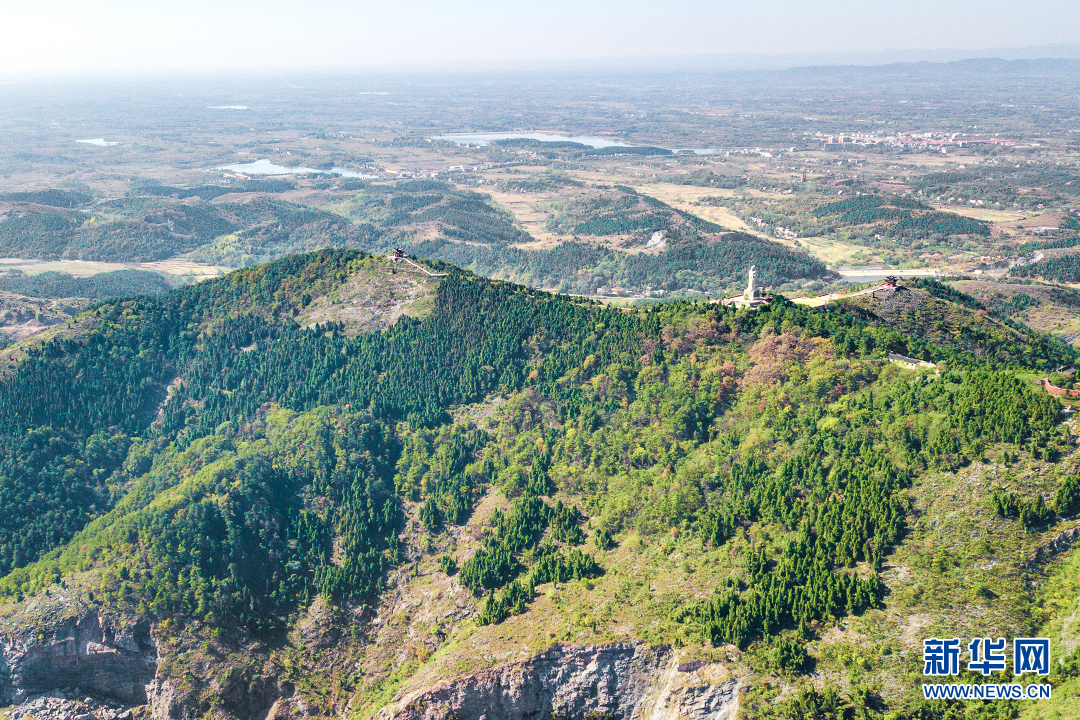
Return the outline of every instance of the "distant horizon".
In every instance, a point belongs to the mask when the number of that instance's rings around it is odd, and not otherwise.
[[[1080,43],[1053,43],[1043,45],[987,48],[887,49],[867,51],[780,53],[728,53],[579,58],[493,62],[471,61],[451,61],[428,63],[391,63],[352,65],[273,66],[240,68],[169,68],[76,70],[6,73],[0,67],[0,85],[46,80],[107,79],[147,79],[177,77],[232,77],[237,78],[291,73],[306,76],[337,75],[470,74],[557,73],[654,72],[762,72],[820,68],[864,67],[869,68],[920,63],[941,65],[969,60],[1037,61],[1042,60],[1080,60]]]
[[[585,64],[681,66],[687,59],[721,63],[725,69],[757,69],[790,63],[832,64],[842,57],[864,58],[857,64],[912,58],[948,59],[996,54],[1013,55],[1036,50],[1079,57],[1080,16],[1071,0],[978,0],[910,0],[904,3],[845,0],[673,0],[661,7],[638,0],[591,0],[587,3],[553,0],[509,4],[490,0],[400,0],[395,3],[312,0],[302,4],[281,0],[151,0],[40,0],[34,3],[11,3],[0,31],[0,76],[81,76],[107,74],[337,71],[380,72],[569,67]]]

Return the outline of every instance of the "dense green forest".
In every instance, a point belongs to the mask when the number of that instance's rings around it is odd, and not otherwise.
[[[586,156],[608,156],[627,155],[650,156],[669,156],[674,154],[673,150],[652,146],[609,146],[598,148],[591,148],[582,152],[581,155]]]
[[[700,233],[717,233],[722,229],[715,224],[676,210],[655,199],[624,186],[618,187],[595,196],[565,201],[547,223],[548,231],[564,235],[587,235],[598,236],[631,234],[636,235],[649,234],[683,225]]]
[[[391,331],[350,337],[334,330],[314,331],[302,328],[290,319],[311,298],[301,288],[336,278],[368,260],[355,252],[329,251],[313,256],[298,256],[252,271],[158,295],[98,306],[83,321],[97,328],[82,339],[61,338],[32,349],[0,386],[0,431],[13,438],[42,426],[73,434],[71,443],[105,430],[174,438],[182,446],[215,432],[222,424],[253,417],[268,401],[299,412],[337,403],[367,409],[375,422],[406,421],[420,427],[446,422],[448,405],[476,402],[492,391],[516,391],[528,382],[558,400],[570,418],[581,411],[581,392],[555,382],[591,354],[594,363],[610,363],[622,353],[633,353],[664,313],[696,314],[693,304],[641,314],[627,314],[456,274],[439,284],[435,313],[421,321],[401,320]],[[759,327],[779,314],[814,335],[826,336],[842,351],[864,354],[877,348],[962,362],[967,353],[936,347],[840,311],[819,313],[777,301],[771,311],[737,321]],[[527,380],[525,349],[540,327],[548,340],[538,347],[545,359],[536,376]],[[709,438],[709,419],[717,410],[701,409],[702,417],[686,416],[688,437]],[[11,497],[6,512],[36,512]],[[1010,431],[1010,442],[1023,442],[1031,430]],[[1063,347],[1045,362],[1072,359]],[[214,330],[206,334],[191,331],[212,321]],[[166,399],[164,385],[180,379]],[[597,316],[602,316],[603,332],[596,332]],[[260,310],[235,314],[247,305]]]
[[[231,267],[244,267],[272,260],[293,253],[310,251],[328,247],[365,248],[369,249],[377,245],[380,232],[369,223],[356,224],[330,212],[277,199],[258,196],[247,201],[216,204],[211,207],[236,229],[198,248],[192,255],[195,259]]]
[[[814,216],[826,218],[837,227],[867,225],[875,225],[875,232],[906,241],[962,235],[988,236],[990,232],[989,224],[984,221],[968,218],[952,213],[931,210],[929,206],[910,198],[900,198],[875,195],[861,195],[817,206],[813,211]]]
[[[276,193],[288,192],[297,188],[296,183],[289,180],[277,179],[267,180],[246,180],[223,186],[211,185],[184,188],[143,181],[133,186],[132,195],[167,196],[181,199],[195,197],[205,200],[209,200],[231,193],[245,193],[249,192]]]
[[[97,217],[78,211],[62,211],[11,215],[0,223],[0,252],[6,256],[24,258],[91,260],[113,262],[141,262],[165,259],[192,249],[209,238],[195,234],[184,234],[183,222],[198,222],[197,209],[186,208],[176,211],[178,217],[152,217],[99,222]],[[169,226],[174,219],[183,223],[179,229]]]
[[[238,192],[281,193],[295,187],[290,181],[266,180],[227,186],[208,186],[188,190],[162,185],[139,185],[130,196],[101,202],[93,206],[93,213],[50,208],[11,213],[0,222],[0,252],[8,257],[87,260],[117,262],[144,262],[162,260],[193,251],[197,260],[234,267],[256,264],[295,252],[331,246],[371,247],[375,230],[369,225],[355,225],[331,213],[261,195],[233,202],[206,202],[219,195]]]
[[[78,212],[26,212],[10,214],[0,221],[0,253],[10,257],[35,257],[50,258],[59,257],[65,250],[75,232],[89,216]]]
[[[542,175],[533,175],[523,178],[519,178],[499,180],[496,185],[497,189],[504,192],[517,192],[530,193],[556,191],[565,187],[582,187],[584,184],[564,174],[558,173],[546,173]]]
[[[502,138],[492,141],[495,147],[511,149],[527,149],[537,151],[580,151],[589,149],[592,147],[582,143],[571,141],[550,141],[527,138]]]
[[[612,549],[633,539],[640,551],[682,535],[698,539],[722,576],[707,593],[689,592],[653,615],[679,642],[748,648],[770,642],[776,667],[797,673],[807,660],[796,649],[839,618],[861,614],[886,602],[882,565],[906,532],[909,507],[902,494],[923,474],[956,472],[1002,443],[1033,458],[1051,458],[1065,449],[1059,401],[1014,376],[1013,368],[1076,361],[1068,348],[1035,341],[1019,353],[1009,338],[972,345],[940,345],[844,307],[814,309],[778,299],[753,313],[703,303],[681,302],[628,311],[488,280],[442,265],[447,276],[431,281],[432,307],[420,317],[402,317],[386,331],[354,335],[340,319],[305,328],[302,313],[350,279],[389,272],[384,260],[353,250],[330,250],[292,257],[170,292],[99,304],[76,318],[69,332],[24,348],[0,381],[0,571],[0,593],[15,602],[81,572],[97,577],[94,600],[277,643],[316,597],[335,606],[376,602],[392,571],[407,562],[407,518],[414,517],[426,543],[448,548],[438,566],[471,592],[481,628],[527,614],[545,587],[605,581]],[[1077,511],[1075,481],[1048,503],[998,495],[999,516],[1036,528]],[[455,556],[449,530],[474,521],[480,499],[498,494],[508,503],[480,520],[483,530],[472,555]],[[942,371],[910,373],[885,361],[888,351],[939,361]],[[457,411],[507,399],[482,428]],[[927,295],[962,307],[977,301],[930,285]],[[924,709],[919,717],[945,718],[944,710]]]
[[[48,426],[29,430],[26,434],[9,434],[0,436],[0,494],[4,499],[5,512],[0,523],[0,574],[23,566],[39,557],[43,549],[60,546],[85,525],[88,519],[103,512],[111,502],[106,480],[126,457],[130,441],[126,435],[104,433],[82,436]],[[31,513],[16,508],[29,504],[37,506]]]
[[[366,219],[390,231],[383,244],[408,242],[415,228],[436,222],[440,230],[448,239],[491,246],[503,246],[531,241],[530,236],[515,226],[511,214],[493,206],[485,195],[469,190],[459,190],[447,183],[431,180],[413,180],[400,182],[393,186],[385,185],[373,186],[359,197],[350,210],[350,216],[357,220]]]
[[[1080,244],[1080,236],[1065,236],[1044,240],[1030,241],[1022,243],[1017,249],[1017,253],[1022,254],[1040,250],[1072,248]],[[1065,221],[1063,218],[1062,224],[1064,227]],[[1070,216],[1066,215],[1067,220]]]
[[[343,252],[322,254],[314,263],[303,256],[246,274],[247,282],[216,281],[162,295],[100,307],[90,312],[103,326],[84,341],[61,340],[32,351],[0,389],[3,431],[16,436],[30,428],[46,426],[87,438],[98,428],[119,428],[130,433],[145,433],[164,397],[163,384],[180,374],[184,381],[162,406],[152,433],[172,436],[184,444],[213,432],[221,423],[252,416],[267,401],[300,410],[342,403],[368,408],[378,422],[406,419],[421,426],[443,421],[448,404],[475,401],[493,389],[519,387],[522,381],[521,347],[533,328],[543,325],[559,338],[579,343],[552,356],[552,373],[581,353],[585,338],[593,332],[592,324],[564,301],[542,296],[535,301],[516,287],[455,278],[439,286],[438,311],[427,321],[399,323],[391,334],[371,334],[352,339],[336,333],[314,333],[288,321],[292,309],[303,305],[303,293],[281,299],[281,282],[301,273],[306,284],[338,274],[362,256]],[[199,338],[189,330],[211,318],[224,317],[242,301],[281,313],[280,321],[246,314],[224,321],[211,336]],[[6,509],[18,518],[37,511],[19,496],[8,496]],[[632,342],[627,318],[623,333],[608,333],[607,342],[628,348]],[[255,352],[237,353],[237,348],[255,344]],[[30,557],[50,548],[37,545]],[[195,413],[192,401],[203,408]]]

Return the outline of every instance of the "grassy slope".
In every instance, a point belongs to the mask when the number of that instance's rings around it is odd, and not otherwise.
[[[14,293],[0,291],[0,336],[7,340],[17,340],[40,331],[47,327],[64,322],[85,305],[86,301],[79,298],[47,299],[28,297]]]

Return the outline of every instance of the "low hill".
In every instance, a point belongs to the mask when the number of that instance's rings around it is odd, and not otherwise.
[[[714,233],[723,229],[717,225],[677,210],[654,198],[639,194],[630,187],[617,186],[611,189],[579,197],[572,196],[559,205],[548,221],[549,230],[563,235],[648,237],[657,232],[673,232],[683,227],[686,231],[700,233]]]
[[[29,275],[16,268],[0,275],[0,290],[36,298],[76,298],[99,299],[110,297],[126,297],[151,294],[168,291],[172,287],[161,274],[140,270],[124,270],[105,272],[85,277],[76,277],[64,272],[48,271]]]
[[[646,288],[663,293],[686,291],[719,294],[741,281],[749,265],[756,264],[763,282],[772,285],[826,277],[829,273],[822,262],[775,242],[740,233],[721,233],[720,227],[623,186],[605,189],[577,188],[567,195],[566,185],[551,181],[551,188],[566,196],[554,206],[546,223],[559,239],[536,248],[534,238],[516,225],[513,215],[496,207],[487,195],[434,181],[405,181],[392,186],[372,186],[338,209],[356,220],[370,220],[383,231],[375,242],[376,249],[403,248],[418,255],[442,259],[483,275],[573,294],[645,294]]]
[[[1022,278],[1042,278],[1049,281],[1064,283],[1075,283],[1080,282],[1080,253],[1075,251],[1075,247],[1078,242],[1075,237],[1060,240],[1052,243],[1063,250],[1046,252],[1045,257],[1037,262],[1020,265],[1011,268],[1010,275]]]
[[[331,213],[260,195],[248,195],[234,201],[212,203],[193,196],[180,199],[154,195],[149,197],[136,196],[106,201],[93,206],[92,213],[24,203],[0,203],[0,256],[21,258],[93,260],[111,262],[150,262],[194,252],[195,259],[228,266],[252,265],[299,251],[317,249],[331,245],[354,247],[371,244],[371,226],[356,226]]]
[[[920,699],[922,638],[946,633],[1052,637],[1054,658],[1071,653],[1066,618],[1080,592],[1067,548],[1080,508],[1080,462],[1057,401],[1001,364],[951,352],[845,308],[810,309],[778,299],[757,313],[691,302],[624,310],[477,277],[447,265],[431,264],[432,274],[346,249],[295,256],[167,293],[95,305],[47,336],[9,348],[0,397],[0,698],[19,716],[43,711],[172,717],[418,717],[628,716],[647,708],[699,718],[725,713],[748,717],[877,716],[946,720],[963,707]],[[931,353],[944,359],[937,371],[907,370],[886,361],[888,351]],[[1075,655],[1047,679],[1064,698],[1080,683]],[[1035,707],[1004,702],[981,708],[987,718]]]
[[[725,189],[733,189],[745,186],[748,182],[745,176],[718,174],[710,170],[695,169],[687,172],[667,176],[664,180],[672,184]]]
[[[975,298],[949,286],[933,280],[916,279],[903,281],[895,290],[886,289],[878,292],[840,301],[839,305],[868,321],[890,327],[909,337],[921,339],[928,344],[957,355],[979,359],[993,364],[1034,367],[1049,370],[1061,365],[1069,366],[1076,362],[1076,353],[1061,340],[1035,331],[1021,323],[1011,320],[1005,312],[1008,308],[995,302],[992,309]],[[934,352],[922,351],[929,358]]]
[[[6,201],[20,203],[31,203],[67,209],[75,209],[89,204],[93,200],[93,196],[87,192],[56,189],[47,189],[45,190],[27,191],[6,193],[0,194],[0,201]]]
[[[399,247],[417,255],[448,261],[483,275],[576,294],[644,294],[647,288],[658,293],[719,293],[740,282],[750,264],[757,264],[762,280],[771,286],[828,276],[825,265],[808,255],[768,240],[736,233],[721,234],[719,227],[624,187],[597,191],[574,186],[583,194],[560,205],[550,222],[567,232],[564,241],[537,247],[534,238],[486,194],[432,180],[408,180],[389,185],[364,183],[321,208],[288,201],[272,195],[296,187],[284,181],[263,181],[185,189],[168,186],[139,184],[128,197],[103,201],[84,211],[23,203],[0,203],[0,256],[23,258],[145,262],[177,257],[228,267],[246,267],[295,253],[337,246],[385,253]],[[566,188],[565,180],[554,176],[543,187]]]

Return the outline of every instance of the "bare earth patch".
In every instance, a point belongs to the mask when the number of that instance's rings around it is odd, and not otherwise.
[[[364,272],[355,274],[328,294],[316,298],[300,317],[300,321],[306,328],[331,321],[344,323],[348,334],[352,335],[381,330],[391,326],[402,316],[423,317],[434,305],[434,291],[438,280],[416,273],[397,271],[379,264],[386,261],[374,258],[371,264]]]

